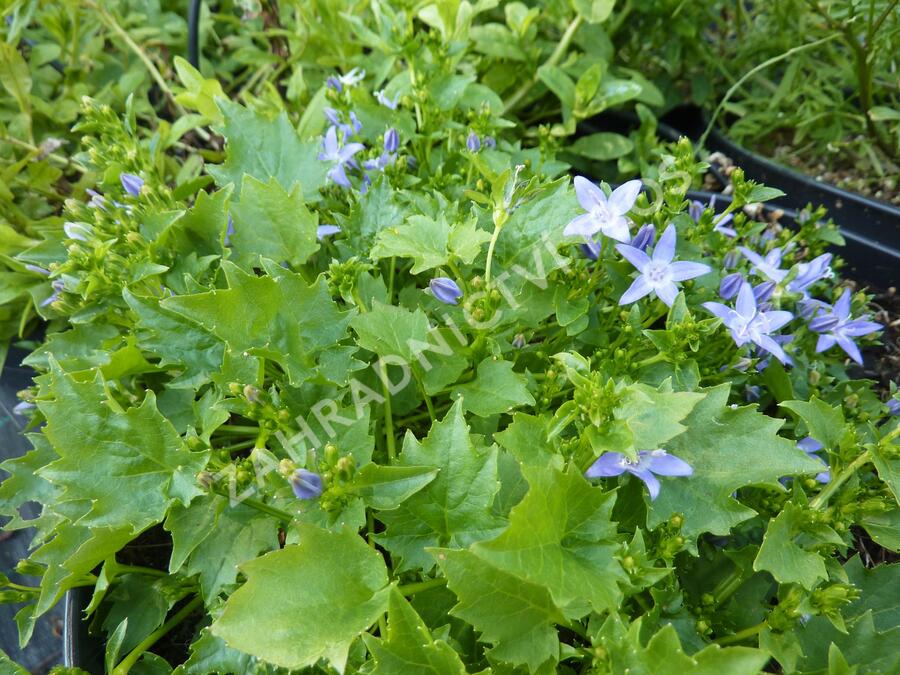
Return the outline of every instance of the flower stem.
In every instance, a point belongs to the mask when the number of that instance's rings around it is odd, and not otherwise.
[[[856,472],[856,470],[870,460],[870,455],[869,451],[865,451],[855,459],[852,463],[847,466],[814,498],[810,502],[809,506],[813,509],[818,509],[825,505],[830,498],[846,480]]]
[[[384,401],[385,440],[386,441],[389,464],[393,464],[396,459],[396,442],[394,436],[394,429],[392,411],[391,393],[389,388],[388,381],[387,368],[383,361],[379,361],[380,379],[381,379]]]
[[[424,592],[433,588],[438,588],[447,584],[447,580],[444,576],[439,578],[437,578],[415,583],[400,585],[396,588],[405,596],[408,597],[420,592]]]
[[[570,22],[553,53],[541,67],[551,67],[556,65],[561,59],[567,50],[575,34],[583,21],[583,17],[579,14]],[[537,83],[539,80],[537,73],[528,80],[504,103],[503,115],[515,108]]]
[[[758,634],[767,626],[766,620],[760,623],[742,630],[736,633],[716,639],[713,642],[718,645],[727,645],[741,642]]]
[[[495,226],[489,244],[486,261],[485,278],[485,286],[489,291],[490,289],[492,261],[495,247],[501,229],[500,225],[495,224]]]
[[[112,671],[112,675],[126,675],[142,655],[146,651],[191,614],[203,604],[202,598],[198,596],[193,599],[155,631],[146,638],[125,657]]]

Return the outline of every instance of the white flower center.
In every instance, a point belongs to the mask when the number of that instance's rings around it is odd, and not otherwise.
[[[669,282],[671,278],[671,273],[667,264],[659,262],[651,261],[645,268],[643,274],[651,286],[660,286]]]

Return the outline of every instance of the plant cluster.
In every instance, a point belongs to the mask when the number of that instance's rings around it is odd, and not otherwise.
[[[34,528],[34,550],[1,585],[0,600],[22,604],[16,619],[24,643],[38,620],[71,588],[93,588],[86,619],[105,642],[105,669],[112,673],[578,673],[692,671],[889,672],[897,668],[896,565],[874,565],[870,550],[897,551],[900,396],[879,394],[857,369],[882,327],[870,318],[866,296],[840,281],[840,260],[826,249],[842,240],[822,210],[806,209],[793,230],[762,218],[759,204],[782,194],[732,172],[733,198],[724,210],[686,197],[705,169],[687,139],[635,152],[646,137],[637,133],[618,168],[643,166],[642,178],[613,187],[588,174],[569,178],[570,160],[611,136],[572,140],[577,120],[655,90],[635,73],[616,72],[595,52],[598,36],[623,25],[608,2],[473,4],[448,0],[432,4],[374,3],[358,15],[336,2],[298,3],[270,30],[266,48],[284,50],[258,81],[260,96],[229,97],[230,87],[175,58],[181,145],[163,141],[164,121],[134,98],[120,112],[103,100],[84,99],[74,131],[82,140],[80,183],[7,264],[15,267],[46,330],[24,361],[37,372],[17,411],[28,419],[31,452],[3,464],[0,505],[8,529]],[[176,627],[192,637],[184,655],[159,649]],[[42,505],[38,517],[26,520],[20,509],[29,501]]]

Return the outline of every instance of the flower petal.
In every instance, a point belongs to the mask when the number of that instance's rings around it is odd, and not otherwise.
[[[841,335],[837,335],[837,343],[857,364],[862,365],[863,361],[862,356],[855,342],[848,336]]]
[[[768,323],[770,332],[775,331],[779,329],[793,319],[793,314],[790,312],[781,310],[765,312],[763,315]]]
[[[621,216],[617,216],[613,220],[602,223],[601,230],[605,235],[617,241],[628,243],[631,239],[628,220]]]
[[[629,467],[627,470],[646,484],[652,502],[658,496],[660,489],[660,482],[648,469],[637,466],[635,467]]]
[[[843,326],[840,330],[843,334],[854,337],[858,337],[870,334],[884,329],[884,325],[878,323],[861,319],[857,319],[849,322]]]
[[[819,336],[816,347],[816,353],[820,353],[825,351],[830,348],[836,343],[836,339],[833,335],[829,334],[823,334]]]
[[[642,184],[640,180],[631,180],[617,187],[611,194],[608,201],[608,206],[611,212],[622,217],[632,209],[640,191]]]
[[[623,463],[624,457],[621,453],[615,452],[606,452],[591,465],[585,473],[585,476],[590,478],[609,477],[621,475],[625,470]]]
[[[647,465],[650,471],[658,475],[671,476],[689,476],[693,474],[693,469],[688,463],[681,459],[662,450],[650,451]]]
[[[659,285],[654,289],[657,296],[668,306],[671,308],[678,294],[678,288],[674,282],[670,281],[664,284]]]
[[[755,315],[756,311],[756,301],[751,287],[749,283],[745,282],[741,284],[737,299],[735,309],[738,314],[744,318],[749,319]]]
[[[650,293],[653,290],[643,275],[637,277],[630,287],[619,300],[619,305],[629,304],[634,302]]]
[[[700,263],[685,261],[677,261],[669,265],[669,269],[671,273],[671,277],[673,281],[683,281],[695,278],[708,273],[712,271],[708,265]]]
[[[777,358],[782,364],[791,364],[792,361],[779,344],[771,337],[767,335],[761,335],[752,340],[754,343]]]
[[[585,237],[591,237],[601,229],[601,224],[591,212],[574,217],[566,226],[563,232],[564,236],[572,236],[579,235]]]
[[[733,310],[729,307],[721,303],[715,302],[704,302],[702,306],[720,319],[725,320],[728,316],[732,314]]]
[[[632,264],[638,271],[643,272],[645,268],[650,262],[650,258],[641,250],[635,247],[625,244],[618,244],[615,249]]]
[[[606,205],[607,199],[602,190],[597,186],[587,179],[581,176],[576,176],[573,181],[575,192],[580,205],[587,211],[592,211],[599,205]]]
[[[674,257],[676,245],[676,240],[677,236],[674,224],[669,224],[660,237],[654,249],[652,258],[656,262],[660,262],[667,263],[671,262]]]
[[[851,294],[849,288],[845,288],[843,293],[839,299],[834,303],[834,313],[841,319],[849,319],[851,303]]]

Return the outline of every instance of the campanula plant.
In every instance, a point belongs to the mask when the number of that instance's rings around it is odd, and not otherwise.
[[[687,139],[659,146],[660,165],[619,185],[611,176],[571,175],[555,141],[529,134],[506,116],[526,102],[541,108],[540,85],[557,93],[561,54],[514,87],[471,65],[505,45],[497,36],[515,26],[524,49],[537,15],[521,3],[430,4],[409,14],[385,2],[377,18],[342,15],[369,50],[318,75],[307,105],[296,107],[278,91],[237,101],[194,70],[175,91],[212,145],[160,150],[155,130],[88,98],[79,115],[88,178],[27,248],[10,260],[30,276],[32,304],[47,326],[24,360],[36,373],[17,408],[34,449],[3,465],[0,506],[8,530],[34,528],[33,548],[0,596],[19,605],[17,625],[26,643],[39,619],[71,588],[94,589],[86,615],[106,641],[105,666],[111,673],[502,673],[635,672],[892,670],[894,629],[880,590],[896,581],[895,566],[871,566],[873,550],[896,551],[897,396],[875,390],[855,361],[880,347],[865,293],[852,291],[828,245],[840,236],[835,225],[813,210],[795,230],[755,219],[749,206],[780,194],[733,172],[734,197],[724,212],[690,203],[686,190],[701,170]],[[578,4],[557,44],[604,22],[604,3]],[[180,151],[204,158],[202,179],[179,180]],[[191,643],[179,663],[163,645],[175,630]],[[159,542],[155,558],[135,558],[146,541]],[[527,62],[545,55],[540,45],[520,55]],[[20,509],[30,501],[42,507],[35,518]]]

